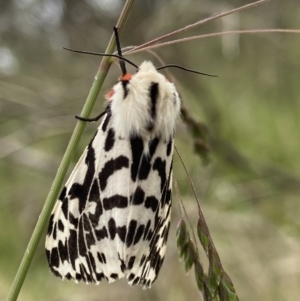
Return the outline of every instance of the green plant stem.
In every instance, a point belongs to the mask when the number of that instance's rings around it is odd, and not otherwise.
[[[56,176],[54,180],[33,232],[20,265],[13,282],[6,300],[9,301],[16,301],[24,281],[35,252],[44,230],[53,207],[58,197],[62,184],[77,145],[83,132],[86,122],[78,121],[76,125],[67,148],[57,172]],[[81,113],[81,117],[88,117],[91,112],[109,69],[111,62],[111,58],[107,57],[104,57],[101,62],[99,68],[92,86]],[[127,0],[123,8],[116,26],[119,28],[119,32],[121,32],[124,26],[129,14],[134,1],[135,0]],[[115,39],[112,35],[106,50],[106,53],[112,53],[115,48]]]

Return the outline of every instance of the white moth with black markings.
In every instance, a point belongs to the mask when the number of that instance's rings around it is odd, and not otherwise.
[[[119,45],[117,42],[121,67],[123,74],[107,95],[107,104],[102,122],[92,140],[85,150],[70,176],[54,208],[50,219],[46,241],[46,253],[51,271],[57,276],[66,279],[82,280],[87,283],[99,283],[103,278],[111,282],[126,276],[129,285],[140,285],[148,289],[157,277],[164,259],[170,223],[172,178],[172,162],[176,121],[180,113],[181,101],[175,86],[159,73],[151,62],[145,61],[139,66],[136,75],[127,74]]]
[[[111,282],[126,276],[130,285],[139,285],[149,288],[158,275],[164,258],[170,222],[172,178],[172,161],[176,120],[179,115],[181,102],[175,86],[156,70],[151,62],[145,61],[140,66],[136,74],[125,73],[107,95],[107,105],[102,123],[71,174],[55,206],[51,216],[46,241],[46,252],[51,271],[57,276],[68,279],[82,280],[88,283],[99,283],[103,278]]]

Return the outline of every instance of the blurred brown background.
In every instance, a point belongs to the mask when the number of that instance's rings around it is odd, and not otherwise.
[[[284,34],[248,34],[203,39],[162,48],[156,51],[166,63],[175,63],[205,72],[219,74],[218,78],[205,77],[177,70],[171,70],[184,103],[194,118],[205,123],[209,130],[211,144],[210,163],[204,167],[201,160],[193,151],[193,140],[184,122],[179,122],[176,143],[195,185],[211,233],[224,266],[234,283],[241,300],[299,301],[300,283],[300,233],[299,229],[300,199],[300,86],[299,82],[300,62],[300,35]],[[74,115],[80,113],[101,59],[62,51],[61,46],[100,52],[105,50],[124,2],[120,0],[94,0],[78,1],[46,0],[38,1],[30,0],[8,1],[0,0],[0,188],[0,300],[4,299],[12,282],[76,122]],[[62,281],[49,273],[44,250],[44,241],[41,241],[19,297],[19,301],[94,300],[200,300],[192,271],[186,276],[176,249],[175,231],[179,217],[177,196],[173,194],[173,218],[166,259],[157,281],[151,290],[145,291],[138,287],[129,287],[124,280],[111,285],[104,283],[94,287]],[[201,0],[138,0],[135,4],[121,37],[122,46],[136,45],[214,14],[248,3],[240,0],[217,1]],[[213,22],[184,33],[180,37],[219,31],[258,28],[300,28],[300,7],[297,0],[274,0],[261,6]],[[196,204],[189,187],[189,181],[177,156],[175,154],[175,175],[191,220],[196,224]],[[115,82],[121,71],[114,65],[110,71],[92,116],[99,114],[103,107],[103,96]],[[93,123],[87,125],[73,161],[72,168],[98,126]],[[161,65],[151,54],[144,52],[129,57],[137,64],[146,59],[153,60],[156,65]],[[203,254],[201,260],[207,262]]]

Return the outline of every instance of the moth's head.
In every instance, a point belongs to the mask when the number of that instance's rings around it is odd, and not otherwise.
[[[148,61],[144,61],[139,67],[137,72],[132,75],[127,73],[120,77],[119,81],[107,95],[107,99],[110,105],[112,116],[112,121],[114,124],[116,132],[125,137],[137,135],[141,135],[145,138],[150,139],[157,136],[167,140],[174,135],[176,120],[180,112],[180,107],[181,103],[180,98],[173,83],[169,82],[164,75],[157,71],[153,64]]]

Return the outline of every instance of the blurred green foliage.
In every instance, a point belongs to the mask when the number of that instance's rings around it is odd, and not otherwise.
[[[184,122],[178,122],[176,143],[196,187],[204,213],[221,260],[234,285],[241,300],[298,300],[300,281],[299,197],[300,191],[300,111],[299,58],[300,36],[289,34],[251,34],[198,40],[159,49],[155,52],[167,63],[175,63],[205,72],[219,74],[218,78],[203,77],[177,70],[171,71],[186,108],[195,120],[207,124],[210,149],[210,162],[204,166],[194,150],[194,139]],[[99,64],[98,58],[64,52],[62,46],[100,52],[105,49],[122,6],[122,1],[59,1],[24,1],[1,1],[0,58],[1,114],[0,125],[0,179],[1,183],[0,226],[0,300],[6,296],[75,124],[74,115],[80,112]],[[166,259],[158,280],[150,291],[128,287],[124,280],[111,285],[104,283],[98,287],[62,281],[50,274],[41,242],[19,298],[20,301],[41,300],[113,300],[121,297],[125,300],[183,300],[199,298],[193,274],[185,275],[183,262],[179,262],[175,239],[175,228],[179,218],[177,196],[173,194],[173,218]],[[123,46],[136,45],[209,16],[248,3],[244,1],[173,0],[163,1],[137,1],[121,38]],[[225,30],[260,28],[299,28],[300,7],[297,0],[273,1],[184,33],[180,37]],[[190,191],[188,178],[175,154],[175,176],[191,219],[196,226],[196,204]],[[96,129],[97,124],[88,124],[74,160],[74,164]],[[121,72],[114,65],[105,83],[105,94]],[[147,58],[160,65],[150,53],[145,52],[129,57],[138,64]],[[94,109],[95,115],[103,109],[102,96]]]

